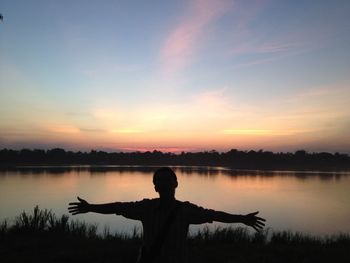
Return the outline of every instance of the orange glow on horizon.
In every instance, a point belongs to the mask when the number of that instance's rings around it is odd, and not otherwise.
[[[148,151],[152,152],[155,151],[159,151],[165,153],[172,153],[189,152],[198,150],[195,148],[184,148],[178,147],[144,147],[134,148],[130,147],[128,148],[122,148],[119,150],[130,151],[146,152]]]

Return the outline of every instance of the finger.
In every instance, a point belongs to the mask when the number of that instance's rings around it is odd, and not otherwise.
[[[256,224],[258,224],[264,227],[266,225],[263,223],[259,222]]]
[[[69,212],[82,211],[81,209],[69,209]]]
[[[258,214],[260,212],[258,211],[248,214],[251,216],[254,216]]]
[[[73,214],[80,213],[80,211],[69,211],[69,213]]]
[[[261,228],[263,226],[259,225],[256,221],[253,225],[253,226]]]
[[[255,223],[261,226],[265,226],[265,223],[261,222],[257,222]]]
[[[253,226],[252,226],[258,233],[259,231],[259,229],[257,227]]]
[[[78,205],[82,203],[80,202],[73,202],[69,203],[69,205]]]
[[[266,219],[260,217],[256,217],[257,219],[262,221],[266,221]]]
[[[67,207],[80,207],[82,205],[78,204],[76,205],[70,205]]]
[[[81,210],[81,208],[79,207],[69,207],[68,210]]]
[[[259,225],[265,226],[265,223],[258,221],[255,223]]]
[[[85,202],[85,200],[80,198],[78,195],[77,199],[81,202]]]
[[[263,229],[264,227],[265,226],[257,225],[253,225],[256,227],[260,229]]]
[[[259,229],[263,229],[263,226],[259,225],[253,225]]]

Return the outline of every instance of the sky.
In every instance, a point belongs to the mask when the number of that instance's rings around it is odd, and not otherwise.
[[[3,16],[0,26],[0,148],[22,149],[32,148],[48,149],[58,147],[73,150],[141,151],[156,150],[170,152],[212,150],[225,151],[230,149],[251,150],[292,151],[303,149],[309,151],[350,152],[350,1],[333,0],[283,1],[266,0],[250,1],[245,0],[127,1],[105,1],[0,0],[0,12]]]

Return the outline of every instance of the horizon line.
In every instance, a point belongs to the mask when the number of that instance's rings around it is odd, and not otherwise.
[[[275,151],[263,149],[256,150],[252,149],[247,150],[247,149],[241,150],[243,149],[232,148],[228,150],[223,150],[219,151],[214,149],[208,150],[202,149],[204,150],[188,151],[183,150],[171,151],[165,151],[161,149],[183,149],[184,148],[167,147],[159,149],[155,148],[146,149],[146,148],[139,149],[135,149],[131,150],[131,148],[116,150],[99,149],[79,150],[80,149],[72,150],[58,147],[46,148],[47,149],[41,148],[29,148],[13,149],[5,147],[0,149],[0,151],[8,150],[9,151],[17,151],[19,152],[25,150],[33,151],[37,150],[42,151],[62,150],[66,152],[71,152],[76,153],[80,152],[84,153],[99,152],[103,152],[108,154],[117,153],[144,153],[151,152],[149,153],[159,152],[163,154],[173,154],[177,155],[183,153],[213,153],[215,152],[220,154],[223,153],[227,153],[231,151],[235,151],[248,153],[251,152],[255,152],[279,154],[279,153],[286,154],[290,153],[294,154],[297,152],[302,151],[308,154],[317,154],[324,153],[333,154],[349,155],[349,152],[329,151],[311,151],[304,149],[297,149],[293,151]]]

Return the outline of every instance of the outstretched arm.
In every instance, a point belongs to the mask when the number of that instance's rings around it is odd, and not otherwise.
[[[257,231],[262,230],[265,225],[265,219],[260,217],[256,216],[259,212],[250,213],[245,215],[236,215],[223,212],[219,211],[214,211],[213,214],[213,221],[216,221],[226,223],[242,223],[253,228]]]
[[[87,200],[82,199],[78,196],[77,198],[79,202],[75,202],[69,203],[69,207],[68,208],[69,212],[73,215],[90,212],[94,212],[104,214],[113,214],[118,212],[118,203],[97,204],[91,204],[86,201]]]

